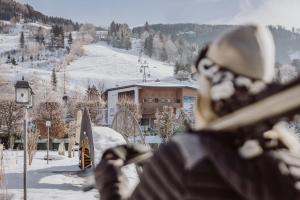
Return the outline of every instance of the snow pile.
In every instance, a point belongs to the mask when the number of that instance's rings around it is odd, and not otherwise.
[[[122,135],[114,130],[110,128],[106,127],[93,127],[93,139],[94,147],[95,159],[95,163],[98,163],[101,159],[103,152],[108,149],[122,144],[126,144],[126,142]]]
[[[104,127],[93,127],[93,139],[94,147],[95,159],[95,163],[98,163],[100,160],[104,151],[110,148],[117,146],[117,145],[126,144],[125,140],[121,134],[117,132],[110,128]],[[127,176],[129,184],[129,189],[133,190],[136,185],[138,182],[138,177],[135,166],[134,164],[123,167],[122,169],[125,175]]]

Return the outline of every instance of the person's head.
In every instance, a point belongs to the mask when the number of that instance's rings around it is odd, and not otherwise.
[[[247,104],[251,96],[256,94],[263,90],[267,83],[273,81],[275,60],[275,50],[272,36],[268,28],[261,25],[256,25],[247,25],[239,26],[232,30],[222,35],[214,41],[202,49],[196,63],[195,68],[199,76],[199,96],[196,107],[195,112],[196,128],[203,128],[216,119],[232,112]]]

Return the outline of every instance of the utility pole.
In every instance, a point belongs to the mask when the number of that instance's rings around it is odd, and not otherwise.
[[[67,67],[64,67],[64,87],[63,91],[64,89],[63,94],[63,98],[62,98],[64,102],[64,106],[67,106],[68,101],[68,97],[66,93],[66,73],[65,68]]]
[[[51,125],[51,121],[46,121],[47,133],[47,164],[49,164],[49,145],[50,133],[49,135]]]

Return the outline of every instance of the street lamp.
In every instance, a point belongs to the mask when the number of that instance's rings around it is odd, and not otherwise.
[[[15,95],[16,103],[19,104],[26,106],[27,108],[31,108],[33,104],[33,96],[34,94],[31,87],[30,88],[29,82],[24,80],[24,76],[21,81],[17,81],[17,83],[15,85]]]
[[[15,85],[15,99],[16,103],[24,106],[25,108],[24,128],[24,144],[23,142],[24,150],[24,176],[23,180],[24,194],[24,200],[27,200],[27,129],[28,123],[27,125],[28,119],[28,109],[32,107],[33,103],[33,97],[34,93],[33,93],[32,89],[29,84],[27,80],[26,82],[23,77],[21,81],[17,81]]]

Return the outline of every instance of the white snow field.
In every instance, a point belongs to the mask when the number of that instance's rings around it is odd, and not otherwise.
[[[138,62],[139,58],[138,54],[140,48],[140,44],[139,40],[133,40],[133,48],[130,50],[124,50],[111,47],[104,42],[95,43],[83,46],[85,54],[66,67],[66,75],[67,87],[72,91],[85,90],[89,84],[93,84],[98,85],[99,82],[104,83],[105,89],[119,85],[126,84],[129,82],[142,82],[143,75],[140,71],[140,65]],[[19,79],[23,76],[27,79],[34,78],[36,82],[46,81],[50,83],[50,79],[53,67],[54,60],[58,59],[55,55],[39,62],[35,61],[33,63],[29,62],[20,63],[16,66],[12,66],[11,64],[5,64],[4,61],[0,64],[0,75],[13,82]],[[174,68],[172,65],[143,56],[142,60],[148,62],[147,74],[150,73],[148,80],[152,80],[163,79],[172,77]],[[0,51],[17,49],[19,39],[19,35],[8,35],[0,34]],[[58,88],[63,88],[63,80],[64,74],[62,69],[61,71],[57,71],[58,83],[59,81]]]
[[[54,199],[73,200],[80,200],[84,199],[93,200],[98,200],[99,196],[97,190],[92,190],[88,192],[83,192],[82,187],[85,181],[83,178],[77,176],[77,172],[80,170],[78,166],[78,152],[76,152],[75,157],[69,158],[66,156],[58,156],[58,152],[53,151],[49,153],[56,159],[49,161],[48,165],[46,164],[46,160],[43,159],[46,154],[46,151],[37,151],[37,152],[33,160],[32,166],[28,166],[28,174],[27,178],[28,190],[28,200],[50,200]],[[23,199],[23,151],[4,151],[5,176],[7,184],[8,195],[9,194],[13,195],[13,200],[19,200]],[[96,156],[101,156],[106,149],[125,142],[120,134],[108,128],[99,127],[95,129],[94,141]],[[133,187],[138,181],[137,175],[134,166],[129,166],[124,168],[124,172],[127,176],[132,189]],[[95,160],[100,160],[100,157]]]
[[[82,57],[70,64],[67,68],[67,76],[71,82],[78,82],[74,85],[80,85],[78,86],[87,85],[88,80],[91,82],[100,81],[104,82],[106,87],[112,87],[116,85],[116,84],[120,85],[125,82],[132,81],[142,81],[142,75],[140,71],[140,65],[138,62],[139,57],[136,51],[136,47],[129,51],[117,49],[106,45],[105,43],[97,43],[84,46],[85,53],[86,55]],[[150,80],[162,79],[173,76],[174,67],[168,64],[148,58],[146,59],[144,58],[143,60],[147,60],[149,68],[147,70],[151,75],[149,79]]]
[[[2,52],[13,50],[18,48],[19,37],[21,36],[17,35],[12,35],[4,34],[0,34],[0,53],[4,53]]]

